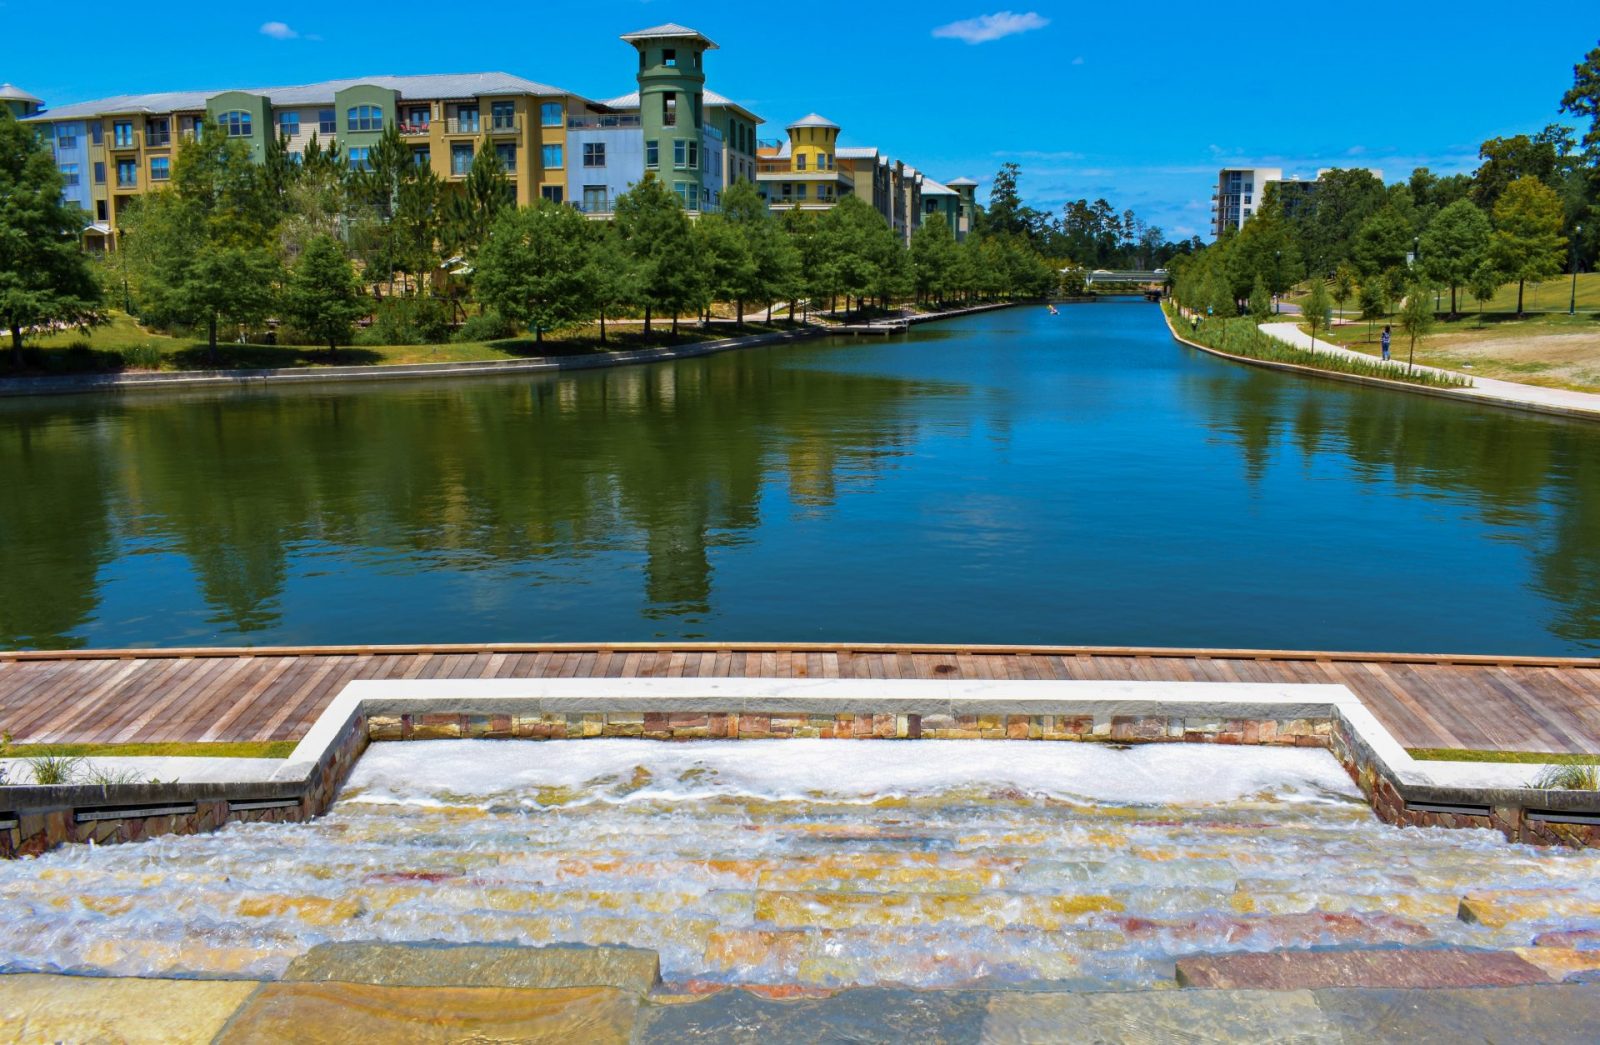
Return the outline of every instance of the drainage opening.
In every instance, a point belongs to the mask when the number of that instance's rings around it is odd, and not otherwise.
[[[1480,817],[1489,817],[1491,813],[1490,807],[1486,805],[1478,805],[1406,801],[1407,810],[1414,811]]]
[[[111,820],[129,819],[192,814],[198,810],[194,803],[166,805],[110,807],[75,810],[75,822],[80,823]]]
[[[1600,813],[1594,812],[1530,809],[1525,812],[1526,819],[1551,823],[1557,823],[1587,825],[1600,825]]]
[[[228,800],[229,811],[246,811],[265,810],[297,807],[301,805],[301,799],[296,797],[291,798],[250,800]]]

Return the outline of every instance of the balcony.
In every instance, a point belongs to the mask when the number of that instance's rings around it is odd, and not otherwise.
[[[615,201],[608,198],[587,198],[580,200],[570,200],[568,204],[585,215],[608,215],[614,212]]]
[[[136,151],[138,148],[138,136],[130,135],[126,137],[120,137],[114,138],[108,141],[108,147],[110,151],[117,152]]]
[[[567,118],[567,129],[628,129],[642,127],[642,120],[638,114],[598,114],[594,115]]]
[[[157,132],[147,131],[145,135],[145,144],[147,148],[165,148],[171,146],[171,135],[170,131],[161,131]]]
[[[398,133],[403,137],[426,137],[430,132],[430,123],[426,121],[420,122],[402,122],[397,125]]]
[[[446,120],[446,135],[466,135],[477,136],[482,134],[484,122],[475,117],[466,118],[458,117],[451,117]]]
[[[490,134],[495,136],[520,134],[522,129],[522,117],[515,115],[492,117],[488,122]]]

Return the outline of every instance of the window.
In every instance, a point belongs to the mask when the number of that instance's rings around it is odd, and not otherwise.
[[[805,154],[801,153],[797,153],[794,158],[794,169],[797,171],[805,171],[807,168],[807,158]]]
[[[78,187],[80,183],[79,164],[62,164],[60,168],[63,180],[64,187]]]
[[[299,112],[281,112],[278,117],[279,136],[295,137],[300,134],[301,125]]]
[[[659,168],[659,142],[651,140],[645,142],[645,165],[647,169],[654,169]]]
[[[413,133],[417,134],[426,133],[430,126],[431,118],[431,108],[424,106],[410,108],[405,117],[401,129],[402,133]]]
[[[96,200],[96,219],[101,222],[108,221],[108,205],[106,200]]]
[[[589,142],[583,144],[583,167],[606,167],[606,147],[604,142]]]
[[[494,147],[497,158],[506,172],[514,174],[517,168],[516,147],[515,143],[497,143]]]
[[[75,125],[61,124],[56,127],[56,139],[57,147],[62,150],[72,150],[77,148],[77,133]]]
[[[146,145],[152,147],[164,147],[170,145],[171,138],[170,123],[168,118],[148,118],[145,125]]]
[[[335,109],[320,109],[318,113],[319,133],[323,135],[333,135],[337,133]]]
[[[563,146],[559,144],[545,144],[542,150],[542,163],[545,168],[560,168],[564,166],[563,155]]]
[[[461,133],[477,133],[480,127],[480,113],[476,107],[458,106],[456,114],[456,132]]]
[[[466,175],[470,170],[473,159],[473,144],[461,142],[451,144],[451,175]]]
[[[603,185],[583,185],[582,210],[591,213],[602,213],[607,212],[611,209],[608,197],[608,186]]]
[[[369,105],[351,106],[347,111],[347,131],[355,132],[382,131],[384,119],[383,111],[381,107]]]
[[[170,173],[170,158],[165,156],[151,157],[150,164],[150,181],[165,181],[169,179]]]
[[[547,185],[541,187],[541,198],[557,204],[563,202],[564,195],[562,186],[558,185]]]
[[[541,105],[541,125],[548,127],[558,127],[564,124],[564,105],[559,102],[548,102]]]
[[[370,149],[366,147],[352,147],[347,150],[347,162],[350,169],[357,171],[364,171],[369,169],[369,161]]]
[[[676,96],[670,93],[662,95],[662,120],[664,126],[676,126],[677,118],[677,111]]]
[[[797,199],[803,200],[807,198],[807,183],[797,183],[795,189],[795,195]]]
[[[100,145],[103,143],[103,125],[97,121],[91,124],[91,139],[93,144]]]
[[[514,130],[516,126],[514,102],[493,102],[491,108],[491,122],[493,131]]]
[[[137,161],[132,159],[117,160],[117,184],[118,188],[129,187],[135,187],[137,183]]]
[[[412,160],[415,165],[419,167],[427,167],[431,161],[431,155],[430,150],[427,146],[413,147],[411,154]]]
[[[303,164],[303,156],[301,152],[297,151],[289,151],[287,155],[289,162],[297,166]]]
[[[663,66],[671,68],[677,67],[677,63],[676,49],[663,49],[662,56],[662,62]]]
[[[678,169],[685,169],[687,166],[687,142],[683,140],[675,140],[673,144],[674,146],[674,167]]]
[[[235,110],[219,114],[217,120],[219,127],[228,138],[252,136],[252,118],[250,112]]]
[[[129,121],[118,121],[113,124],[113,148],[130,148],[134,146],[133,122]]]
[[[94,162],[94,183],[102,185],[106,183],[106,166],[104,162]]]

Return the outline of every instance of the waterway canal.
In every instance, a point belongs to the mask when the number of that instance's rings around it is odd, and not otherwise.
[[[927,326],[904,338],[817,343],[668,364],[567,375],[246,392],[0,401],[0,645],[32,647],[222,644],[674,639],[1022,642],[1568,653],[1600,650],[1600,427],[1245,369],[1174,344],[1154,307],[1132,302],[985,314]]]

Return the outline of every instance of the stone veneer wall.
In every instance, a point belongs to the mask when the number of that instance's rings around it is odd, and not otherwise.
[[[91,842],[100,845],[130,842],[167,834],[192,834],[212,831],[229,822],[296,822],[319,816],[331,806],[346,777],[369,743],[366,719],[358,715],[305,780],[231,786],[212,784],[136,784],[107,786],[21,787],[0,790],[0,826],[0,844],[0,859],[36,855],[62,844]],[[137,815],[138,811],[193,805],[193,810],[156,815]],[[251,803],[291,801],[295,804],[251,809]],[[85,811],[108,818],[79,821],[77,816]],[[129,810],[132,815],[113,816],[117,810]]]

